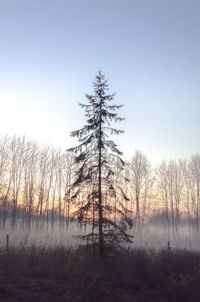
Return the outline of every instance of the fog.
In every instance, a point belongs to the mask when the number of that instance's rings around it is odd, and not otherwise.
[[[89,232],[89,227],[85,228],[81,228],[77,223],[71,222],[68,227],[61,227],[56,222],[53,229],[45,224],[39,227],[34,226],[31,228],[25,228],[18,222],[13,230],[10,227],[10,223],[5,229],[1,229],[0,236],[0,249],[6,249],[6,241],[7,233],[9,236],[9,248],[25,248],[34,246],[37,247],[54,248],[54,247],[77,248],[79,245],[84,243],[79,236]],[[167,231],[165,227],[161,225],[146,225],[136,229],[131,229],[128,233],[134,236],[133,243],[129,246],[132,248],[142,248],[159,250],[165,248],[169,248],[175,249],[177,248],[191,250],[200,250],[200,237],[194,230],[193,232],[189,231],[188,225],[181,226],[175,235],[171,231]]]

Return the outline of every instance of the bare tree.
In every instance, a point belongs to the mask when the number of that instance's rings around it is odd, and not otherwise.
[[[199,216],[200,196],[200,154],[196,154],[192,156],[191,159],[188,164],[188,180],[187,184],[189,184],[190,189],[190,193],[192,212],[193,217],[196,227],[197,232],[199,233]]]
[[[132,158],[129,165],[130,180],[130,184],[132,195],[132,200],[135,204],[135,224],[139,225],[142,221],[142,215],[145,216],[146,212],[146,208],[150,206],[150,202],[147,206],[147,201],[150,196],[150,192],[153,184],[152,171],[150,163],[146,156],[140,151],[135,151],[135,153]]]

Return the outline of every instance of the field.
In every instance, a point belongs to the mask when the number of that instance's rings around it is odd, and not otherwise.
[[[57,301],[64,302],[72,301],[77,302],[93,302],[97,301],[106,302],[110,301],[121,302],[137,301],[138,302],[164,302],[189,301],[193,302],[200,301],[200,253],[192,251],[167,249],[158,251],[137,248],[130,250],[123,250],[116,254],[110,254],[106,259],[102,259],[97,256],[92,255],[90,251],[80,247],[77,249],[55,248],[25,248],[15,249],[9,252],[1,251],[0,256],[0,301],[5,302],[32,302],[36,301],[45,302]]]
[[[33,227],[28,230],[18,222],[13,230],[8,227],[0,232],[0,302],[51,302],[55,301],[64,302],[105,302],[135,302],[166,302],[187,301],[196,302],[200,301],[200,242],[198,234],[188,234],[188,226],[182,226],[174,238],[171,233],[166,233],[164,228],[160,225],[150,225],[139,230],[132,231],[134,235],[134,241],[130,249],[124,248],[115,253],[111,251],[105,259],[93,254],[89,246],[83,246],[80,240],[75,237],[83,231],[74,223],[70,223],[69,228],[60,228],[56,223],[53,230],[44,225],[40,228]],[[9,245],[6,247],[6,239],[9,234]]]

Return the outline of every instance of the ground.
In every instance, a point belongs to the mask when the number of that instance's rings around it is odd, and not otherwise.
[[[114,255],[110,255],[103,260],[97,255],[95,256],[82,250],[73,250],[60,248],[48,250],[44,248],[39,249],[33,248],[8,251],[10,252],[1,251],[0,256],[0,302],[44,302],[48,301],[71,302],[113,302],[154,302],[175,302],[180,301],[195,302],[200,301],[200,253],[196,252],[164,250],[159,252],[148,250],[137,249],[130,251],[122,251]]]

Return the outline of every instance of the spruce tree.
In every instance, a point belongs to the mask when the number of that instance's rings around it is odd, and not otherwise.
[[[124,172],[125,163],[122,158],[122,153],[114,142],[109,137],[109,135],[124,133],[123,131],[116,129],[111,126],[111,122],[123,121],[123,118],[119,117],[117,111],[124,105],[118,105],[112,104],[115,95],[107,93],[109,89],[107,81],[101,71],[99,71],[93,83],[94,91],[93,95],[86,94],[88,104],[78,103],[85,110],[86,123],[81,129],[71,132],[71,137],[77,137],[79,144],[75,147],[68,149],[74,153],[74,161],[77,166],[77,169],[72,186],[66,195],[70,194],[76,208],[74,215],[80,223],[89,226],[89,231],[81,238],[91,242],[93,247],[98,244],[100,254],[103,256],[109,247],[118,248],[122,243],[132,243],[132,236],[127,233],[127,227],[132,225],[131,217],[126,204],[129,200],[122,188],[122,184],[129,180],[124,177]]]

